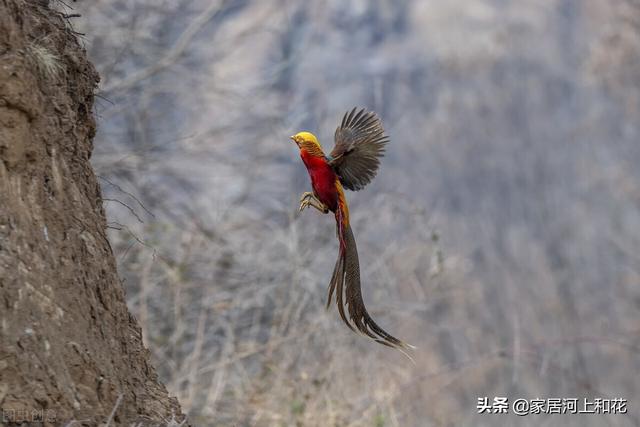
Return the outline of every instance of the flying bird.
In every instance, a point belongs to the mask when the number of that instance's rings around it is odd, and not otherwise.
[[[329,308],[334,294],[339,313],[345,324],[353,331],[357,330],[381,344],[401,350],[412,347],[388,333],[373,320],[366,309],[361,292],[359,260],[356,243],[349,220],[349,211],[343,188],[355,191],[363,189],[375,176],[389,139],[385,134],[380,118],[373,112],[355,108],[345,114],[334,135],[335,146],[329,155],[325,155],[317,139],[311,132],[302,131],[291,137],[299,148],[301,157],[309,173],[313,191],[304,193],[300,201],[300,212],[310,206],[324,213],[334,212],[336,222],[336,232],[339,243],[339,253],[328,289],[327,309]],[[348,319],[345,311],[345,305],[348,312]]]

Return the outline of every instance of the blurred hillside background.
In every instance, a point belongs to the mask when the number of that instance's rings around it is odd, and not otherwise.
[[[636,0],[320,1],[217,1],[100,0],[74,3],[75,25],[102,77],[96,110],[99,126],[92,162],[101,178],[110,226],[110,236],[132,312],[137,316],[159,373],[195,425],[238,426],[634,426],[640,423],[640,3]],[[347,193],[360,254],[365,302],[383,328],[417,346],[415,367],[401,355],[353,334],[341,322],[335,308],[324,311],[325,293],[337,252],[333,218],[314,211],[296,212],[300,194],[310,188],[309,178],[288,135],[304,129],[317,133],[326,149],[333,145],[333,132],[345,110],[360,105],[378,111],[392,140],[378,176],[363,192]],[[628,415],[540,415],[524,417],[477,414],[477,399],[483,396],[627,398]]]

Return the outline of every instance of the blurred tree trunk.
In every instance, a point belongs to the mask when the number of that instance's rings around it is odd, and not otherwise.
[[[94,94],[98,76],[64,17],[47,6],[47,2],[0,0],[0,406],[2,410],[0,423],[45,420],[47,425],[64,425],[73,419],[91,425],[110,421],[111,425],[181,418],[178,400],[169,397],[151,365],[136,321],[128,312],[122,287],[117,274],[114,257],[105,233],[106,224],[100,189],[89,161],[96,127],[92,113]]]

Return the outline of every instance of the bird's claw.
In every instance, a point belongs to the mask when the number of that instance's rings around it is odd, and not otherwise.
[[[329,211],[328,207],[318,200],[314,194],[310,192],[304,192],[300,200],[299,212],[301,212],[308,207],[311,206],[324,213],[328,213]]]

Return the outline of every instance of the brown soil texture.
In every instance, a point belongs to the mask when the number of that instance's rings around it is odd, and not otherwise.
[[[127,310],[123,288],[116,271],[115,259],[105,233],[106,223],[99,184],[89,162],[96,125],[92,112],[95,89],[99,78],[64,16],[48,7],[46,1],[0,0],[0,388],[1,424],[32,424],[44,417],[44,425],[64,425],[75,419],[74,425],[96,425],[107,422],[115,406],[111,425],[127,425],[134,422],[149,425],[182,416],[177,400],[169,397],[151,365],[136,321]]]

